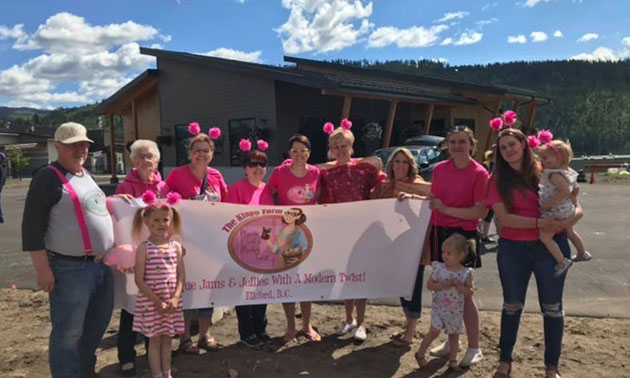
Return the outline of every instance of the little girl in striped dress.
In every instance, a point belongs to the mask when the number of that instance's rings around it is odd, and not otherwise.
[[[133,329],[149,338],[148,358],[152,377],[171,378],[171,340],[174,335],[184,334],[184,320],[181,296],[185,277],[183,258],[183,248],[179,242],[172,240],[173,235],[179,234],[181,227],[181,217],[178,210],[170,205],[178,201],[177,194],[169,193],[167,203],[155,201],[155,197],[145,193],[143,199],[148,206],[137,211],[133,223],[133,234],[139,236],[143,225],[147,227],[151,236],[139,245],[136,252],[135,281],[139,290],[136,300]]]

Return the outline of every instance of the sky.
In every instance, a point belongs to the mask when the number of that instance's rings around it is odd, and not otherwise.
[[[0,2],[0,106],[26,106],[47,109],[82,105],[97,102],[109,96],[146,69],[155,67],[155,57],[139,54],[139,47],[150,47],[274,65],[283,64],[284,55],[321,60],[344,59],[392,60],[399,59],[432,59],[453,65],[482,64],[497,62],[572,59],[613,61],[630,58],[630,0],[296,0],[117,0],[97,1],[75,0],[22,0]]]

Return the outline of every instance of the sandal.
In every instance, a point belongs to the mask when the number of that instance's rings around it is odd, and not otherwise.
[[[206,336],[199,339],[197,346],[199,349],[203,349],[207,351],[217,351],[219,348],[219,346],[215,339],[211,337]]]
[[[178,348],[182,353],[186,354],[195,355],[199,354],[199,349],[193,344],[192,339],[188,338],[188,339],[181,340]]]
[[[295,330],[291,332],[286,332],[283,337],[283,341],[287,343],[296,340],[297,333]]]
[[[397,346],[409,347],[410,346],[413,344],[413,341],[409,341],[405,339],[402,337],[398,337],[392,341],[392,345],[393,344]]]
[[[586,251],[581,255],[577,255],[571,259],[575,262],[586,262],[591,260],[592,259],[592,255],[590,252]]]
[[[302,332],[307,339],[312,342],[318,342],[322,339],[320,334],[314,329],[311,331],[307,331],[309,332],[304,331]]]
[[[416,360],[418,364],[420,369],[421,369],[427,366],[428,365],[428,361],[423,357],[419,357],[418,353],[417,351],[414,355],[414,357]]]
[[[459,365],[457,360],[449,360],[449,370],[454,371],[460,370],[459,369]]]
[[[508,371],[507,373],[499,372],[498,370],[494,372],[493,378],[510,378],[511,374],[511,363],[509,363]]]
[[[545,372],[547,377],[549,373],[553,373],[555,374],[554,378],[558,377],[562,377],[561,376],[559,372],[556,368],[546,368]]]

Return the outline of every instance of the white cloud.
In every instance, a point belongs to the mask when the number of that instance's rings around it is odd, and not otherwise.
[[[498,2],[494,2],[492,3],[488,3],[484,5],[481,9],[482,11],[486,11],[487,10],[498,6]]]
[[[17,24],[12,28],[8,28],[8,27],[4,25],[0,25],[0,40],[9,39],[9,38],[14,39],[20,39],[26,37],[26,33],[22,30],[24,25],[22,24]]]
[[[52,53],[82,53],[108,49],[130,42],[153,39],[158,33],[155,28],[130,21],[120,24],[111,24],[104,26],[93,26],[85,22],[85,18],[64,12],[52,16],[46,20],[45,24],[40,26],[34,34],[21,43],[15,43],[14,48],[21,50],[36,50],[40,49]]]
[[[65,12],[52,15],[30,35],[23,30],[23,25],[16,25],[12,27],[0,26],[0,38],[15,38],[13,48],[19,50],[39,50],[40,54],[23,63],[0,71],[0,97],[7,97],[9,104],[28,103],[43,108],[61,106],[69,103],[78,104],[92,102],[110,95],[132,79],[135,75],[153,64],[155,57],[140,55],[138,41],[154,41],[153,46],[158,45],[156,38],[166,43],[172,38],[168,35],[159,33],[154,27],[129,21],[119,24],[91,25],[83,18]],[[57,87],[63,87],[64,91],[59,91]]]
[[[522,35],[512,36],[508,36],[507,40],[509,44],[510,43],[517,43],[524,44],[528,41],[527,40],[526,36],[521,34]]]
[[[582,53],[571,57],[570,59],[573,60],[599,61],[617,61],[621,58],[615,54],[615,52],[608,48],[603,47],[599,47],[592,52],[594,53]]]
[[[480,42],[483,36],[483,34],[478,32],[465,32],[461,34],[459,38],[454,44],[458,46],[461,45],[467,45],[474,44]]]
[[[630,37],[626,37],[622,39],[622,44],[627,45],[625,46],[630,46]]]
[[[442,45],[443,46],[452,44],[453,40],[453,38],[447,37],[449,38],[445,38],[440,45]]]
[[[554,1],[552,0],[527,0],[524,6],[527,7],[533,8],[534,7],[538,4],[540,3],[544,3]]]
[[[554,37],[559,38],[564,37],[564,36],[561,30],[556,30],[553,34]]]
[[[383,47],[394,43],[399,47],[426,47],[434,44],[440,39],[439,34],[449,28],[445,25],[436,25],[429,28],[420,26],[416,26],[406,29],[399,29],[395,27],[382,27],[377,29],[369,36],[368,43],[368,47]]]
[[[457,19],[462,19],[468,16],[469,12],[462,11],[458,11],[458,12],[445,13],[443,17],[433,22],[444,22]]]
[[[164,35],[160,34],[159,38],[164,42],[167,43],[171,41],[172,40],[172,36],[170,35]]]
[[[476,21],[478,22],[474,23],[480,27],[484,27],[486,25],[488,25],[498,21],[498,18],[495,17],[487,20]]]
[[[283,51],[288,54],[296,54],[307,52],[323,53],[333,51],[340,50],[353,45],[358,42],[359,38],[368,33],[373,25],[368,21],[373,12],[372,1],[363,6],[362,0],[282,0],[282,6],[290,10],[289,18],[285,23],[275,30],[282,39]]]
[[[438,58],[434,58],[430,60],[437,63],[447,64],[448,63],[448,59],[447,58],[439,57]]]
[[[262,62],[260,58],[262,51],[258,50],[259,51],[247,52],[241,51],[228,48],[219,48],[205,53],[201,53],[201,55],[204,55],[221,58],[241,61],[257,63],[261,63]]]
[[[530,37],[532,40],[532,42],[542,42],[547,40],[548,38],[547,34],[543,32],[537,31],[535,31],[530,33]]]
[[[595,40],[599,38],[599,35],[595,33],[589,33],[582,35],[578,40],[578,42],[587,42],[593,40]]]

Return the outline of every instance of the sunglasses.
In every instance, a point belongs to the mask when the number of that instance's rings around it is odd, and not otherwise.
[[[268,165],[267,164],[263,162],[249,162],[247,165],[248,167],[253,168],[257,167],[264,168]]]

